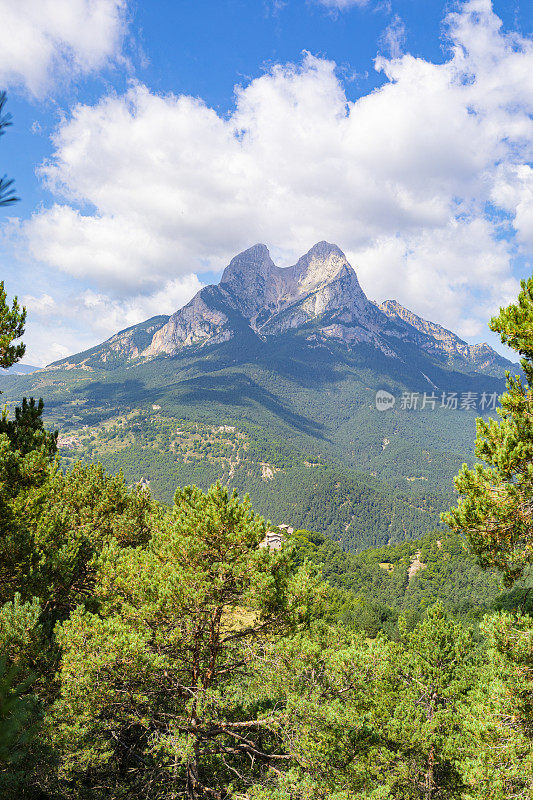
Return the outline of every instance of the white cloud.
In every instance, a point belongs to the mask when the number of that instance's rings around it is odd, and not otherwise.
[[[498,176],[493,189],[492,198],[497,205],[512,215],[513,219],[513,225],[518,235],[518,239],[529,251],[533,253],[533,169],[527,164],[519,165],[502,165],[498,172]]]
[[[344,11],[355,6],[363,6],[367,4],[370,0],[317,0],[320,4],[326,7],[331,9]]]
[[[41,296],[26,295],[22,297],[22,305],[26,308],[29,313],[41,316],[47,316],[57,311],[58,309],[56,302],[52,296],[44,292]]]
[[[447,61],[438,64],[408,55],[376,59],[376,68],[385,74],[384,86],[350,103],[332,62],[306,55],[300,65],[277,66],[236,91],[235,110],[224,117],[195,97],[154,94],[139,84],[123,96],[109,95],[94,106],[78,105],[54,138],[55,153],[41,173],[58,200],[52,208],[39,211],[25,227],[34,256],[55,269],[84,280],[109,297],[154,295],[161,286],[184,275],[220,269],[235,252],[260,240],[296,256],[324,237],[339,244],[352,258],[368,294],[378,300],[390,296],[448,326],[466,319],[471,331],[516,288],[511,276],[511,246],[502,241],[496,215],[486,212],[489,203],[509,214],[524,248],[532,238],[529,163],[533,157],[533,41],[504,31],[488,0],[472,0],[448,17],[450,53]],[[123,300],[120,313],[128,317]]]
[[[380,38],[380,43],[385,49],[391,58],[399,58],[402,52],[406,36],[405,26],[402,19],[396,14],[385,30]]]
[[[91,290],[87,290],[77,297],[67,316],[73,312],[79,317],[80,315],[88,321],[92,321],[94,328],[104,337],[108,337],[122,328],[131,326],[158,314],[172,314],[176,309],[181,307],[193,297],[202,286],[196,275],[189,275],[181,278],[168,281],[162,288],[148,295],[137,295],[124,300],[119,300]]]
[[[494,241],[492,226],[485,220],[478,218],[470,220],[452,220],[448,227],[400,236],[386,235],[372,242],[369,247],[353,253],[354,262],[360,265],[358,272],[363,286],[372,285],[375,297],[381,299],[395,299],[427,319],[440,322],[463,337],[487,336],[487,320],[497,312],[500,305],[509,303],[515,298],[519,287],[518,283],[509,273],[509,246],[505,241]],[[391,281],[392,273],[400,277],[393,286]]]
[[[119,57],[126,26],[127,0],[16,0],[0,0],[0,17],[2,29],[2,45],[0,49],[0,84],[5,88],[13,86],[24,88],[36,97],[43,97],[53,83],[69,81],[76,76],[96,72]]]
[[[160,314],[170,314],[190,300],[202,286],[196,275],[188,275],[165,282],[161,288],[150,294],[135,295],[121,300],[89,289],[76,294],[63,287],[55,299],[45,292],[39,296],[25,295],[20,299],[27,308],[28,318],[24,340],[27,347],[24,362],[42,366],[73,353],[90,347],[124,328]]]

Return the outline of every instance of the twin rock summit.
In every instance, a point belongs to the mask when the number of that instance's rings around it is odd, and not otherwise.
[[[487,344],[469,345],[451,332],[436,324],[424,320],[392,300],[377,304],[369,300],[361,289],[356,273],[338,246],[322,241],[315,245],[291,267],[280,268],[275,265],[266,246],[257,244],[234,257],[223,273],[220,284],[203,287],[189,303],[169,317],[162,315],[122,331],[97,348],[55,363],[54,367],[101,365],[164,356],[174,356],[229,342],[249,344],[288,335],[299,335],[311,346],[336,344],[349,349],[371,347],[394,359],[404,360],[413,347],[430,357],[462,369],[499,376],[512,365]]]

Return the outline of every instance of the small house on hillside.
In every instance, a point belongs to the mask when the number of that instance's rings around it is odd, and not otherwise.
[[[277,550],[281,549],[282,544],[284,540],[284,536],[278,531],[267,531],[265,538],[260,544],[259,546],[263,548],[267,547],[271,549],[275,549]]]
[[[282,524],[277,527],[281,531],[286,531],[287,535],[291,535],[294,531],[294,528],[290,526],[287,524]]]

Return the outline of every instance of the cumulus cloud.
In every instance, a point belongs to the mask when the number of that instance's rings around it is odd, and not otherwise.
[[[484,336],[487,320],[496,313],[500,305],[509,303],[515,298],[518,290],[518,283],[509,273],[509,244],[503,240],[495,241],[492,226],[484,219],[477,218],[468,220],[451,220],[447,227],[399,236],[385,235],[372,242],[370,246],[354,253],[355,262],[360,265],[358,272],[363,286],[372,285],[374,297],[381,299],[395,299],[425,318],[445,324],[455,332],[466,338]],[[400,278],[394,283],[390,280],[394,272]]]
[[[136,324],[153,316],[164,314],[171,314],[191,299],[202,286],[196,275],[189,275],[181,278],[168,281],[159,289],[148,295],[138,295],[122,300],[110,297],[102,293],[97,293],[91,290],[87,290],[77,297],[74,304],[74,309],[77,316],[82,315],[87,321],[96,319],[96,329],[104,336],[109,336],[115,333],[121,328]]]
[[[0,84],[4,87],[22,87],[36,97],[43,97],[52,84],[58,81],[67,82],[79,75],[92,73],[101,69],[120,56],[122,41],[126,27],[127,0],[17,0],[0,0],[0,16],[2,27],[2,45],[0,49]]]
[[[28,312],[28,322],[24,340],[27,346],[25,362],[42,366],[71,353],[89,348],[99,341],[105,340],[120,330],[157,315],[172,313],[190,300],[202,286],[196,275],[192,274],[171,280],[152,293],[135,295],[121,299],[88,289],[76,293],[63,288],[59,290],[56,299],[46,292],[38,296],[27,294],[20,299]]]
[[[492,198],[497,205],[513,216],[513,226],[518,234],[518,238],[528,251],[533,252],[533,169],[527,164],[519,165],[502,165],[498,171],[498,176],[493,189]]]
[[[57,304],[53,297],[47,293],[43,293],[41,296],[26,295],[22,297],[22,305],[33,314],[40,316],[47,316],[53,313],[57,312],[58,308]]]
[[[225,117],[194,97],[156,94],[137,84],[123,96],[109,95],[93,106],[78,105],[55,133],[53,156],[40,172],[58,201],[50,208],[39,211],[25,227],[34,256],[50,266],[92,283],[109,298],[151,296],[164,284],[185,275],[220,269],[235,252],[258,241],[282,247],[288,259],[298,256],[320,238],[338,243],[350,257],[368,294],[376,299],[397,298],[412,309],[450,326],[463,320],[464,332],[473,330],[516,289],[511,274],[512,242],[507,241],[498,217],[508,218],[522,247],[532,244],[531,171],[533,148],[533,41],[504,31],[488,0],[471,0],[447,18],[449,56],[442,64],[396,52],[376,58],[376,69],[386,76],[383,86],[353,102],[348,100],[333,63],[307,54],[299,65],[275,65],[269,72],[236,90],[234,110]]]

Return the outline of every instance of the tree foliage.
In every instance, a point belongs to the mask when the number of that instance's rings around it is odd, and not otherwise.
[[[9,206],[18,200],[14,192],[14,181],[5,175],[0,180],[0,206]],[[10,114],[4,111],[7,98],[5,90],[0,93],[0,137],[5,134],[6,129],[12,125],[12,119]]]
[[[522,353],[526,383],[509,378],[499,422],[478,423],[478,454],[489,466],[463,470],[457,481],[463,497],[447,518],[455,533],[429,532],[419,540],[348,555],[322,535],[299,529],[278,550],[263,546],[268,524],[252,510],[250,502],[216,483],[205,492],[193,485],[176,491],[172,508],[157,505],[146,488],[127,485],[122,474],[109,475],[101,465],[75,463],[62,471],[56,452],[56,436],[43,427],[43,404],[24,400],[12,419],[0,419],[0,794],[8,800],[129,800],[449,800],[530,800],[533,793],[533,620],[527,613],[527,586],[501,596],[494,614],[496,566],[509,584],[524,574],[530,562],[529,493],[529,383],[533,369],[526,331],[532,311],[533,285],[524,285],[518,306],[502,312],[497,324]],[[478,566],[464,548],[460,533],[465,531]],[[416,558],[422,566],[416,574],[409,570]],[[491,610],[479,626],[472,623]]]
[[[502,572],[505,583],[509,586],[530,570],[533,558],[533,330],[531,322],[533,318],[533,278],[521,282],[521,290],[516,303],[500,310],[500,314],[491,321],[491,329],[501,334],[502,341],[520,353],[523,376],[507,376],[507,390],[500,399],[499,419],[477,419],[476,455],[481,461],[470,470],[465,464],[454,482],[460,497],[458,505],[442,517],[451,528],[466,535],[471,549],[484,567],[495,566]]]
[[[239,687],[251,670],[264,642],[290,633],[305,624],[310,614],[310,605],[319,590],[316,581],[306,570],[295,571],[288,552],[275,552],[258,546],[265,533],[265,523],[251,512],[249,504],[217,485],[204,494],[194,487],[177,491],[173,510],[155,530],[146,548],[124,549],[115,539],[100,553],[96,595],[101,604],[97,614],[78,610],[62,625],[58,639],[63,650],[61,672],[62,696],[55,709],[56,731],[66,752],[65,777],[75,784],[80,797],[99,797],[116,785],[151,798],[225,796],[224,787],[243,786],[243,772],[260,774],[271,762],[288,759],[285,753],[280,754],[266,724],[273,710]]]
[[[11,366],[21,359],[25,352],[25,345],[22,343],[12,344],[15,340],[20,338],[23,334],[26,317],[26,312],[25,307],[21,309],[16,298],[12,301],[11,307],[8,303],[3,281],[0,284],[0,368],[7,368]]]

